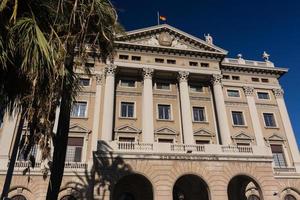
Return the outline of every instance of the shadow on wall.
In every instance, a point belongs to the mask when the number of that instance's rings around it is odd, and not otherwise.
[[[112,190],[115,185],[120,178],[133,173],[131,167],[127,164],[124,161],[121,157],[113,155],[110,147],[107,143],[103,141],[99,141],[98,146],[97,152],[93,152],[93,166],[89,169],[85,168],[85,175],[80,174],[76,173],[78,180],[76,181],[71,181],[65,184],[63,188],[73,188],[66,195],[61,198],[63,200],[77,199],[78,200],[88,199],[89,200],[101,200],[108,195],[107,192]]]

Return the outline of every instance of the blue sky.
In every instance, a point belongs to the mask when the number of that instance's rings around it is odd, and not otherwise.
[[[277,67],[286,67],[291,70],[281,78],[280,82],[285,91],[285,98],[299,146],[300,144],[300,84],[300,1],[296,0],[275,1],[271,0],[189,0],[182,1],[180,0],[113,0],[113,4],[117,7],[119,18],[126,30],[132,30],[152,26],[157,24],[157,10],[162,15],[167,16],[167,23],[186,32],[203,39],[204,34],[209,33],[213,36],[215,44],[220,47],[229,51],[229,57],[235,57],[239,52],[246,59],[262,60],[261,56],[264,49],[271,55],[270,59]]]

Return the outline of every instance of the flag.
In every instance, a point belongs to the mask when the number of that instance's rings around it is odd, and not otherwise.
[[[167,20],[165,16],[161,16],[160,14],[159,18],[160,20],[165,21]]]

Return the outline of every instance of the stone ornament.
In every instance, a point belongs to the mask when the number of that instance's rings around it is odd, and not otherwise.
[[[253,96],[254,92],[254,88],[249,86],[245,86],[243,87],[245,95],[248,96]]]
[[[101,74],[96,74],[96,84],[98,85],[102,85],[103,83],[104,76],[103,73],[99,73]]]
[[[161,32],[163,33],[159,34],[158,39],[160,45],[163,46],[171,46],[172,44],[173,38],[170,34],[166,32]]]
[[[115,74],[115,73],[117,66],[113,64],[110,64],[106,66],[105,71],[106,76],[114,76]]]
[[[184,82],[188,81],[189,72],[187,71],[179,71],[178,74],[178,78],[179,82]]]
[[[143,68],[143,75],[144,79],[152,79],[153,74],[154,70],[155,69],[149,68]]]
[[[220,74],[213,74],[212,77],[211,81],[213,85],[215,85],[220,84],[221,86],[222,82],[222,75]]]
[[[275,88],[274,90],[273,88],[273,92],[276,98],[282,98],[284,94],[284,90],[280,88],[279,90],[279,88]]]
[[[269,55],[265,50],[262,55],[262,58],[266,61],[264,62],[268,62],[270,57],[270,53]]]

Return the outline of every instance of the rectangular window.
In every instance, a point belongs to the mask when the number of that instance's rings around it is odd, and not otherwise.
[[[121,142],[135,142],[135,138],[133,137],[119,137],[118,141]]]
[[[259,82],[259,78],[252,77],[251,81],[252,79],[252,82]]]
[[[77,101],[79,102],[74,102],[71,112],[71,116],[74,117],[84,117],[86,116],[87,102],[81,102]]]
[[[155,62],[158,63],[164,63],[164,59],[159,58],[155,58]]]
[[[121,117],[129,118],[133,118],[134,116],[134,103],[132,102],[121,102]]]
[[[191,84],[190,87],[190,91],[193,92],[203,92],[203,86],[199,85],[195,85]]]
[[[200,63],[200,66],[203,67],[208,68],[209,67],[209,63]]]
[[[141,61],[141,56],[133,56],[130,58],[134,61]]]
[[[36,156],[38,148],[38,145],[36,144],[34,144],[31,149],[28,155],[27,156],[26,158],[24,154],[25,152],[25,147],[26,145],[23,146],[23,148],[19,148],[19,150],[17,158],[18,161],[25,161],[29,159],[31,155],[32,156],[36,157]],[[20,144],[24,144],[27,139],[25,135],[24,134],[21,138]]]
[[[233,90],[229,89],[228,91],[227,89],[227,93],[228,97],[240,97],[240,95],[239,90]]]
[[[230,78],[230,76],[228,75],[223,75],[223,79],[229,80]]]
[[[268,92],[257,92],[258,99],[270,99],[269,94]]]
[[[250,143],[237,143],[237,146],[250,146]]]
[[[262,78],[261,81],[261,82],[266,83],[270,82],[269,81],[269,79]]]
[[[156,89],[165,90],[170,90],[170,83],[162,82],[156,82]]]
[[[92,63],[86,62],[85,65],[85,67],[90,68],[94,67],[94,63]]]
[[[121,86],[124,87],[135,87],[135,80],[126,79],[122,79],[121,82]]]
[[[264,120],[266,128],[267,127],[276,127],[276,125],[275,118],[273,113],[263,113]]]
[[[241,125],[239,126],[245,125],[243,114],[243,112],[239,111],[232,111],[232,117],[234,126],[235,125]]]
[[[232,76],[232,80],[240,80],[240,77],[238,76]]]
[[[206,140],[196,140],[196,144],[200,145],[209,144],[210,144],[210,141]]]
[[[176,60],[168,59],[167,60],[167,64],[176,64]]]
[[[81,137],[69,137],[68,140],[68,142],[66,154],[66,162],[81,162],[82,155],[83,143],[83,138]]]
[[[201,121],[205,121],[205,114],[204,107],[193,107],[193,120],[197,122]]]
[[[90,84],[90,79],[88,78],[80,78],[79,81],[79,85],[82,86],[89,86]]]
[[[189,64],[191,66],[198,66],[198,62],[196,62],[190,61]]]
[[[169,139],[159,138],[158,141],[160,143],[173,143],[173,139]]]
[[[129,56],[128,55],[124,55],[120,54],[119,57],[119,59],[124,60],[128,60]]]
[[[284,155],[282,147],[282,145],[272,145],[271,143],[270,147],[271,145],[271,150],[272,152],[274,165],[277,167],[287,167],[287,166]]]
[[[158,117],[159,119],[170,120],[171,118],[171,110],[170,105],[165,105],[159,104],[158,107]]]

